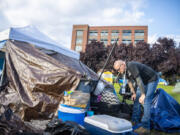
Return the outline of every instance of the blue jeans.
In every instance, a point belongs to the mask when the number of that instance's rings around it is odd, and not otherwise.
[[[151,82],[146,85],[145,86],[145,98],[143,108],[144,106],[144,110],[142,120],[141,117],[141,104],[139,103],[139,99],[141,95],[140,89],[138,88],[136,92],[136,99],[135,99],[133,108],[132,121],[136,123],[140,123],[140,119],[141,119],[142,127],[147,128],[145,129],[150,129],[150,120],[151,116],[150,112],[152,100],[154,96],[154,93],[157,87],[158,83],[158,78],[157,81],[155,81]]]

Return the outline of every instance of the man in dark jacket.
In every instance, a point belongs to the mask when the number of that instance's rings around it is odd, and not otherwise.
[[[158,84],[158,74],[151,68],[143,64],[136,62],[126,62],[121,60],[117,60],[114,64],[114,69],[122,74],[125,74],[128,80],[128,84],[131,90],[132,94],[132,100],[134,100],[134,105],[133,110],[132,121],[137,124],[140,123],[140,118],[141,119],[142,127],[140,127],[134,131],[137,133],[150,133],[150,117],[151,119],[150,112],[151,104],[154,94],[155,91]],[[137,84],[138,87],[137,90],[134,89],[132,84],[132,80],[134,80]],[[142,104],[144,108],[144,114],[142,118],[142,120],[141,117],[141,109],[140,104]]]

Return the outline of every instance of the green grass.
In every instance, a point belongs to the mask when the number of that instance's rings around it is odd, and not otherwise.
[[[163,89],[170,95],[175,99],[176,99],[179,104],[180,102],[180,93],[177,93],[173,92],[174,86],[169,86],[171,85],[166,86],[162,85],[158,85],[157,89],[158,88],[162,88]],[[120,99],[121,102],[122,100],[122,96],[118,94],[120,89],[120,88],[119,84],[115,83],[114,86],[119,99]],[[131,104],[132,102],[133,101],[127,100],[127,103]]]
[[[118,83],[115,83],[114,86],[115,90],[120,101],[124,100],[123,99],[123,97],[119,94],[120,86]],[[133,104],[133,101],[129,100],[126,100],[128,104]]]

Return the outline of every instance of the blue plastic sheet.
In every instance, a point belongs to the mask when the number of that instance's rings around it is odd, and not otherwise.
[[[151,108],[151,114],[152,128],[162,131],[172,133],[172,132],[176,132],[180,133],[180,104],[172,97],[168,94],[162,89],[158,89],[153,100]]]

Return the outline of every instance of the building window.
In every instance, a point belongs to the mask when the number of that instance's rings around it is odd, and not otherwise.
[[[138,39],[137,41],[137,39],[133,42],[136,44],[139,42],[144,42],[144,39]]]
[[[114,38],[112,39],[111,40],[111,44],[115,43],[115,42],[118,40]]]
[[[89,36],[97,36],[98,34],[98,32],[96,31],[90,31],[89,34]]]
[[[81,30],[77,30],[76,33],[77,37],[82,37],[83,35],[83,31]]]
[[[80,52],[82,51],[82,46],[77,45],[76,44],[75,51]]]
[[[113,37],[118,37],[119,35],[119,31],[117,30],[112,30],[111,35]]]
[[[131,30],[123,30],[123,36],[131,36]]]
[[[135,30],[135,36],[144,36],[144,30]]]
[[[76,36],[76,42],[75,51],[80,52],[82,51],[82,46],[83,40],[82,36],[83,38],[83,31],[82,30],[78,30],[77,32],[76,30],[76,34],[77,38]]]
[[[127,44],[129,44],[133,41],[124,39],[123,38],[122,43]]]
[[[97,36],[89,36],[89,40],[97,40]]]
[[[89,39],[88,42],[88,44],[92,42],[93,40],[96,41],[98,40],[96,39]]]
[[[82,44],[83,41],[82,38],[77,38],[76,41],[76,46],[78,44]]]
[[[106,45],[108,44],[108,39],[103,39],[102,37],[101,42],[105,43],[103,44]]]
[[[101,37],[107,37],[108,35],[108,31],[107,30],[103,30],[102,32],[101,30]]]

